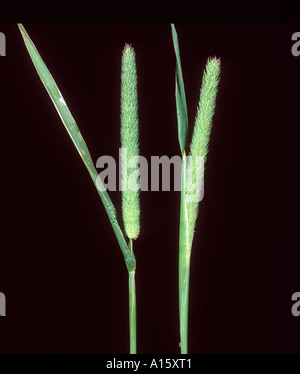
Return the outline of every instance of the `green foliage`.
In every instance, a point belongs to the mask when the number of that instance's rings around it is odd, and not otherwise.
[[[175,84],[175,95],[177,112],[178,134],[178,138],[182,154],[184,153],[186,146],[186,142],[188,127],[188,117],[186,99],[184,85],[181,63],[179,47],[178,38],[175,26],[171,24],[173,43],[176,59]]]
[[[180,211],[179,242],[179,310],[180,327],[181,353],[188,353],[188,311],[189,289],[190,263],[192,245],[195,226],[198,213],[199,200],[201,196],[201,191],[204,181],[204,164],[207,156],[209,139],[211,130],[212,118],[214,113],[217,90],[220,72],[220,60],[213,58],[208,60],[203,76],[199,105],[197,111],[192,140],[190,146],[189,160],[187,160],[185,149],[185,144],[187,132],[187,123],[186,104],[181,67],[177,34],[174,25],[171,24],[174,49],[176,57],[176,79],[175,96],[177,112],[179,141],[182,154],[181,196]]]
[[[21,33],[25,43],[25,45],[35,67],[39,76],[47,91],[69,135],[82,159],[96,187],[106,211],[116,236],[125,260],[126,265],[129,272],[135,269],[136,264],[134,256],[129,250],[122,231],[118,223],[115,209],[113,204],[101,181],[95,168],[86,144],[74,119],[63,97],[52,76],[22,24],[18,24]]]

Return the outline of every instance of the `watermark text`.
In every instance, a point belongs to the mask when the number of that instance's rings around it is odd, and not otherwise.
[[[296,41],[292,46],[291,51],[293,55],[293,56],[298,57],[300,54],[300,32],[294,32],[291,39],[292,41]]]
[[[292,301],[297,301],[292,305],[291,312],[294,317],[298,317],[300,314],[300,292],[294,292],[292,296]]]
[[[0,292],[0,316],[6,316],[6,298],[4,293]]]
[[[200,156],[195,157],[185,156],[184,160],[186,163],[184,184],[182,182],[182,164],[183,160],[180,156],[176,155],[170,158],[166,155],[160,156],[151,156],[151,163],[149,167],[148,160],[142,156],[134,156],[128,159],[127,148],[119,148],[119,171],[117,174],[117,164],[115,160],[112,156],[107,155],[99,157],[96,163],[96,169],[103,169],[98,175],[96,182],[97,188],[102,191],[128,191],[126,190],[135,191],[171,191],[172,187],[174,191],[181,191],[183,184],[186,193],[185,196],[186,202],[198,202],[203,199],[204,191],[204,157]],[[171,173],[173,169],[173,184]]]
[[[0,56],[6,56],[6,41],[5,34],[1,32],[0,33]]]

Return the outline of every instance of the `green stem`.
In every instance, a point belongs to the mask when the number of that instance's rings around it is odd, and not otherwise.
[[[134,270],[129,272],[129,320],[130,342],[130,354],[136,354],[136,300],[135,279],[135,268]],[[130,239],[130,252],[133,253],[133,246],[132,239]]]
[[[189,290],[190,259],[191,249],[191,244],[189,238],[189,225],[185,195],[186,189],[186,158],[185,153],[183,153],[182,160],[182,180],[181,193],[180,216],[179,250],[179,308],[180,330],[180,338],[181,354],[188,354],[188,312]]]

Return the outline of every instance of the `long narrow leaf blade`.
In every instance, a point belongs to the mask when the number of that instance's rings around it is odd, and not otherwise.
[[[178,38],[176,30],[174,24],[171,24],[173,42],[176,59],[175,85],[175,95],[177,112],[178,132],[178,136],[181,152],[183,153],[186,147],[186,142],[188,126],[188,117],[186,99],[184,85],[181,63],[179,47]]]
[[[45,87],[69,135],[73,142],[85,165],[97,189],[103,204],[105,208],[113,228],[124,257],[128,271],[134,270],[135,266],[135,260],[134,255],[130,253],[122,231],[118,223],[115,208],[108,194],[105,190],[98,175],[85,142],[75,121],[63,97],[52,76],[22,24],[18,24],[21,33],[25,43],[28,52],[41,80]]]

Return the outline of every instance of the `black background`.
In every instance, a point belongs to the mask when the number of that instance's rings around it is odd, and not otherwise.
[[[198,100],[203,70],[208,56],[221,56],[222,72],[206,170],[204,199],[201,203],[191,260],[189,342],[189,353],[299,353],[300,318],[291,316],[292,294],[300,290],[298,228],[299,192],[298,161],[299,136],[300,59],[291,55],[292,33],[300,31],[300,25],[177,24],[191,132]],[[32,64],[16,24],[3,24],[0,30],[6,34],[7,56],[0,59],[1,111],[1,216],[0,289],[7,297],[7,316],[0,319],[0,353],[127,353],[129,349],[128,322],[128,277],[122,255],[99,197]],[[126,41],[135,47],[138,75],[140,131],[140,151],[149,161],[152,155],[179,155],[174,94],[175,60],[169,24],[23,24],[54,77],[85,139],[94,161],[102,155],[118,156],[119,140],[120,64],[122,49]],[[137,264],[137,341],[139,353],[179,353],[178,289],[177,284],[179,211],[179,192],[141,192],[141,234],[134,247]],[[120,192],[110,192],[121,221]]]

